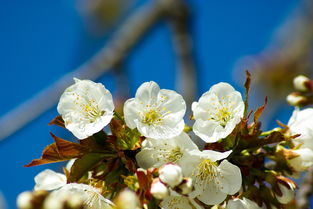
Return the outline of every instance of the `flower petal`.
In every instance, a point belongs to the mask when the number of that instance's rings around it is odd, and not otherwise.
[[[160,90],[160,88],[158,84],[153,81],[149,81],[151,82],[146,82],[141,85],[137,90],[135,97],[138,102],[143,102],[141,103],[148,104],[155,103],[157,100],[158,94]]]
[[[130,98],[132,99],[128,99],[124,104],[124,106],[123,113],[124,111],[125,121],[127,126],[132,129],[136,128],[136,121],[140,121],[139,115],[139,111],[136,105],[135,99],[134,98]]]
[[[208,205],[214,205],[218,204],[222,202],[226,199],[227,196],[228,195],[219,190],[219,189],[215,184],[214,182],[210,182],[210,183],[203,187],[203,192],[200,193],[197,197],[200,201]]]
[[[227,194],[233,195],[234,194],[240,190],[242,183],[242,178],[240,169],[237,166],[230,163],[226,160],[223,160],[219,166],[218,167],[219,171],[221,176],[218,176],[218,182],[220,182],[221,187],[221,191]]]
[[[46,190],[48,191],[57,189],[65,185],[67,180],[66,181],[66,176],[60,173],[54,172],[53,170],[47,169],[36,175],[34,181],[35,179],[36,186],[35,184],[34,190]]]

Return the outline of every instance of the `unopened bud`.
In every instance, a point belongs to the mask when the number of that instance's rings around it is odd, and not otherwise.
[[[68,207],[75,209],[82,208],[83,208],[84,201],[82,197],[79,195],[71,195],[71,197],[69,197],[66,203]]]
[[[127,189],[123,191],[119,193],[119,194],[115,200],[116,208],[119,209],[141,209],[139,200],[137,196],[133,191]]]
[[[166,186],[166,185],[161,182],[160,179],[156,178],[158,179],[154,179],[150,189],[150,193],[156,198],[158,199],[162,199],[166,198],[169,194],[169,190]]]
[[[280,191],[280,194],[276,194],[276,197],[279,202],[283,204],[287,204],[288,203],[292,200],[294,199],[295,195],[295,190],[296,186],[292,183],[288,182],[282,182],[284,183],[278,182],[278,186]]]
[[[192,179],[190,178],[185,178],[180,185],[177,186],[177,189],[179,193],[184,195],[188,194],[193,191],[193,186]]]
[[[182,182],[183,178],[181,167],[175,164],[167,164],[163,166],[162,166],[159,171],[159,177],[161,180],[163,182],[167,184],[172,188],[178,185]]]
[[[294,88],[297,90],[305,92],[310,90],[309,86],[310,82],[310,79],[305,76],[301,75],[298,76],[293,79]]]
[[[32,204],[32,200],[33,196],[32,192],[23,192],[20,194],[19,195],[17,199],[17,204],[18,208],[23,209],[31,209],[33,208]]]
[[[298,94],[299,93],[292,93],[288,95],[286,99],[289,104],[293,106],[301,106],[307,103],[307,98],[303,96]]]

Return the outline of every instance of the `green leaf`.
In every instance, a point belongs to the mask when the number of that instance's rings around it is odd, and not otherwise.
[[[88,153],[75,161],[71,169],[68,180],[70,182],[75,182],[79,181],[81,177],[83,177],[86,173],[94,168],[99,163],[103,160],[107,159],[112,157],[112,154],[108,153],[107,154],[103,153]]]
[[[111,130],[114,137],[115,135],[116,139],[115,143],[118,149],[123,150],[135,150],[139,148],[140,147],[141,135],[137,130],[138,129],[131,129],[125,125],[123,121],[119,120],[113,118],[110,123]]]

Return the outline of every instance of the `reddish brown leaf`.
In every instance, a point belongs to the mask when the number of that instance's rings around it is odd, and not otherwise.
[[[65,128],[64,122],[61,116],[62,115],[60,115],[56,117],[49,123],[47,124],[49,125],[55,125]]]
[[[35,166],[39,165],[51,163],[63,161],[71,159],[80,157],[86,153],[87,151],[88,153],[88,148],[84,147],[79,144],[61,139],[61,138],[57,137],[51,133],[51,136],[54,138],[55,142],[47,146],[44,150],[40,159],[36,159],[34,160],[30,163],[24,166],[27,167]]]
[[[245,94],[246,94],[245,97],[245,107],[244,116],[246,117],[248,112],[249,104],[248,105],[249,97],[250,90],[251,80],[251,75],[248,70],[247,72],[246,70],[246,80],[244,86],[246,91]]]
[[[256,110],[254,114],[254,122],[257,122],[262,114],[267,105],[267,102],[268,100],[266,96],[265,99],[264,105],[263,105]]]
[[[59,154],[62,156],[70,158],[75,158],[81,156],[89,150],[88,148],[81,145],[80,144],[68,141],[65,140],[58,137],[51,133],[51,136],[54,138]]]

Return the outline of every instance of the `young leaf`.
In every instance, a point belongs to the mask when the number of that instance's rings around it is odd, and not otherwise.
[[[70,182],[76,182],[90,170],[95,167],[98,163],[107,158],[110,157],[110,154],[100,153],[88,153],[80,158],[80,159],[75,160],[75,161],[71,169],[68,180]]]
[[[244,86],[246,91],[245,93],[246,95],[245,100],[244,104],[245,102],[245,106],[244,117],[246,117],[248,112],[249,104],[248,105],[249,99],[250,88],[251,82],[251,75],[248,70],[247,72],[246,70],[246,80]]]
[[[254,121],[255,123],[258,122],[259,119],[267,105],[267,102],[268,100],[266,96],[265,99],[264,105],[263,105],[256,110],[254,114]]]
[[[65,128],[64,122],[61,116],[62,115],[59,115],[53,119],[50,123],[47,124],[50,125],[55,125],[59,126],[63,128]]]
[[[51,135],[54,139],[55,142],[47,146],[44,150],[40,159],[36,159],[34,160],[30,163],[26,165],[25,166],[25,167],[29,167],[34,166],[45,164],[57,162],[68,160],[75,158],[81,157],[84,153],[88,152],[88,148],[84,147],[79,144],[72,142],[64,140],[58,137],[51,133]]]

